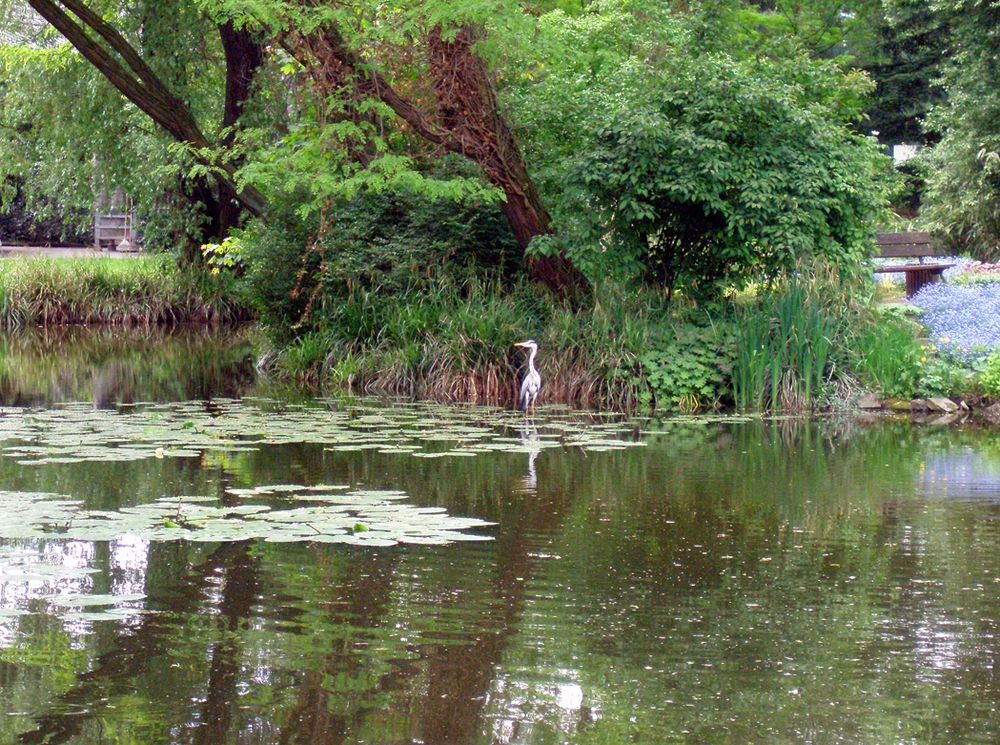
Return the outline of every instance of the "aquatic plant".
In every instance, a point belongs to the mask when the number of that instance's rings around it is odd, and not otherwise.
[[[868,325],[857,341],[857,360],[854,367],[866,385],[889,397],[909,399],[915,395],[922,368],[923,347],[915,337],[912,323],[903,320],[884,318],[877,322]]]
[[[913,303],[924,310],[922,322],[928,329],[931,340],[944,352],[968,358],[986,355],[989,350],[1000,346],[1000,282],[969,286],[959,286],[943,283],[937,283],[923,287],[912,299]]]
[[[441,400],[496,404],[514,402],[522,359],[511,345],[526,338],[536,338],[540,346],[539,364],[545,381],[541,403],[563,403],[628,410],[637,407],[646,387],[639,358],[649,347],[650,336],[671,327],[675,318],[666,310],[665,296],[656,292],[609,287],[593,295],[580,307],[569,307],[527,283],[507,287],[497,280],[471,277],[461,281],[447,280],[399,294],[357,289],[322,310],[296,339],[275,339],[282,349],[275,366],[277,371],[297,378],[317,378],[355,392],[411,396]]]
[[[832,291],[829,277],[800,275],[786,280],[758,303],[744,308],[740,314],[736,334],[736,350],[732,379],[733,398],[737,408],[747,410],[787,410],[800,411],[814,406],[830,375],[835,341],[842,338],[845,328],[847,305],[842,300],[843,292]]]
[[[172,541],[181,540],[212,543],[259,539],[268,542],[301,542],[336,543],[385,548],[401,543],[435,545],[471,540],[490,540],[490,536],[463,532],[470,528],[488,527],[493,524],[476,518],[456,518],[435,507],[420,507],[407,503],[404,492],[381,490],[352,490],[345,485],[304,486],[291,484],[229,490],[241,502],[221,504],[216,497],[200,495],[167,496],[149,503],[115,510],[87,510],[81,501],[54,494],[17,492],[0,492],[0,514],[6,518],[0,526],[0,539],[38,538],[101,541],[128,535],[151,541]]]
[[[425,458],[462,457],[482,452],[536,452],[540,448],[569,444],[593,452],[641,446],[641,442],[623,435],[616,422],[586,422],[579,418],[539,412],[532,420],[541,432],[528,449],[523,441],[504,436],[505,429],[522,427],[523,415],[516,411],[478,408],[453,409],[433,404],[398,405],[389,412],[368,402],[330,409],[324,399],[316,405],[273,409],[267,400],[248,402],[216,399],[210,412],[199,401],[129,407],[124,415],[116,410],[94,410],[91,404],[66,404],[57,409],[30,410],[9,407],[0,418],[0,441],[6,455],[16,458],[20,466],[56,463],[135,461],[157,458],[197,458],[208,452],[243,452],[286,443],[320,443],[329,451],[373,450]]]

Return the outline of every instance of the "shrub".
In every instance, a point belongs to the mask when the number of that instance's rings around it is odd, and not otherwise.
[[[598,208],[594,215],[594,233],[610,237],[625,263],[636,262],[647,280],[701,294],[716,292],[722,282],[742,285],[756,278],[772,279],[805,256],[822,257],[845,266],[859,261],[871,247],[870,221],[883,210],[889,182],[888,163],[870,139],[853,134],[837,112],[810,98],[823,81],[835,87],[822,70],[805,62],[736,61],[722,56],[704,55],[692,60],[678,54],[672,68],[658,80],[650,80],[651,100],[635,102],[597,130],[590,153],[580,161],[577,178]]]
[[[731,378],[735,352],[734,330],[729,323],[719,323],[706,326],[686,324],[679,327],[669,342],[656,346],[641,357],[644,373],[652,398],[651,403],[657,408],[691,413],[704,408],[717,408],[731,392]]]
[[[963,397],[976,389],[978,373],[974,365],[953,356],[938,356],[925,350],[926,361],[922,364],[916,391],[917,395],[923,397],[943,396],[948,397]]]
[[[488,205],[458,205],[400,192],[384,192],[376,194],[360,193],[355,199],[331,204],[322,225],[318,219],[302,219],[290,208],[278,208],[266,224],[257,222],[241,235],[240,261],[246,266],[245,284],[264,321],[284,342],[293,336],[297,327],[306,330],[324,325],[324,315],[342,315],[340,306],[347,298],[364,290],[391,294],[433,286],[444,277],[461,277],[473,270],[514,276],[519,271],[514,265],[521,255],[499,207]],[[221,255],[213,251],[210,256],[221,261]]]
[[[995,352],[987,358],[982,374],[979,379],[980,385],[985,395],[995,399],[1000,398],[1000,353]]]
[[[856,370],[867,385],[890,397],[908,399],[915,395],[921,372],[921,360],[924,355],[923,348],[915,337],[912,324],[888,318],[882,318],[871,324],[857,339],[857,349],[859,356],[856,362]]]

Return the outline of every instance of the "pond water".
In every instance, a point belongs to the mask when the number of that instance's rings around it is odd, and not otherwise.
[[[471,745],[491,743],[964,743],[1000,741],[1000,433],[909,425],[733,418],[642,420],[547,409],[530,418],[496,409],[305,397],[255,382],[247,339],[191,330],[168,335],[76,333],[7,338],[0,350],[0,743],[412,743]]]

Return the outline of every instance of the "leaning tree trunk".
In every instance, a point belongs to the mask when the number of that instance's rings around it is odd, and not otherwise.
[[[450,134],[444,144],[450,150],[469,157],[482,167],[489,182],[501,189],[506,198],[502,208],[522,250],[526,250],[533,239],[549,233],[551,220],[541,201],[520,148],[498,106],[493,83],[485,61],[473,51],[478,35],[474,26],[464,26],[450,41],[444,38],[440,26],[432,30],[428,44],[432,83],[441,121]],[[532,258],[527,263],[532,278],[561,295],[573,293],[585,284],[583,277],[563,255]]]
[[[522,249],[526,249],[533,239],[550,232],[550,217],[542,203],[528,171],[523,155],[498,106],[493,85],[484,60],[473,52],[478,33],[473,26],[464,26],[451,41],[446,41],[439,26],[428,37],[429,64],[435,99],[434,111],[426,112],[404,97],[381,75],[349,48],[336,26],[329,26],[312,34],[300,35],[290,32],[283,39],[284,47],[304,65],[326,96],[333,89],[352,87],[361,95],[377,98],[389,107],[423,139],[448,151],[460,154],[476,162],[483,170],[489,182],[504,192],[503,210]],[[530,258],[528,268],[531,277],[560,295],[572,295],[587,282],[564,255]]]

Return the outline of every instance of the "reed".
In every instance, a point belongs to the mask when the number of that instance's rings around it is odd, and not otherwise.
[[[595,293],[584,307],[571,308],[529,284],[508,287],[482,278],[442,284],[412,292],[389,294],[360,290],[331,305],[319,329],[302,335],[276,356],[275,369],[286,376],[315,380],[361,393],[420,397],[446,401],[469,401],[484,404],[508,404],[514,400],[524,357],[512,344],[532,337],[539,342],[545,402],[618,409],[636,409],[644,383],[639,359],[656,327],[670,322],[664,299],[657,292],[626,292],[607,287]]]
[[[803,411],[815,407],[833,376],[836,345],[846,348],[846,337],[851,325],[850,320],[857,311],[849,286],[823,268],[800,272],[780,282],[758,302],[741,309],[737,337],[737,354],[732,375],[733,397],[736,408],[744,410]]]
[[[0,325],[10,328],[40,325],[86,324],[143,325],[185,322],[230,322],[249,318],[247,309],[229,290],[228,279],[211,277],[200,272],[179,270],[172,258],[165,256],[150,256],[131,259],[90,258],[71,259],[15,258],[0,260]]]

